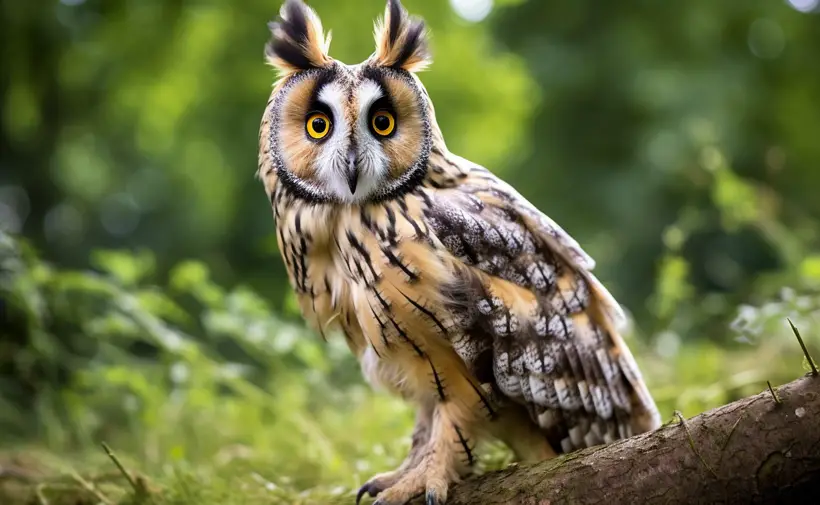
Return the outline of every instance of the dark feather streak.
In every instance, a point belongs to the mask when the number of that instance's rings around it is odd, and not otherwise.
[[[415,308],[421,312],[436,324],[444,335],[446,336],[448,335],[448,331],[432,311],[431,311],[401,291],[399,291],[405,299],[407,299]]]
[[[305,43],[308,39],[308,26],[307,19],[303,4],[298,0],[288,0],[285,5],[286,19],[281,21],[280,25],[284,32],[294,41],[298,43]]]
[[[271,39],[265,46],[265,53],[270,58],[278,58],[299,69],[307,69],[315,67],[314,62],[310,61],[305,49],[309,39],[309,29],[306,8],[300,0],[288,0],[284,7],[285,16],[269,23],[269,28],[273,35]],[[277,30],[281,30],[284,33],[277,36]]]
[[[387,247],[383,247],[382,250],[383,253],[388,260],[390,264],[399,268],[407,275],[410,281],[414,281],[418,279],[418,275],[414,272],[409,269],[395,254],[391,249]]]
[[[482,404],[486,410],[489,418],[491,420],[495,419],[496,413],[489,401],[484,394],[480,389],[480,387],[474,384],[473,381],[468,379],[469,383],[478,396]]]
[[[312,63],[301,48],[290,41],[285,39],[273,39],[266,46],[266,56],[274,58],[278,58],[286,62],[296,68],[303,69],[307,69],[313,67]]]
[[[425,26],[423,20],[413,21],[407,30],[407,34],[403,42],[402,50],[393,66],[400,69],[415,53],[426,52],[426,43],[423,36]]]
[[[428,355],[427,359],[432,371],[434,381],[439,397],[442,402],[446,401],[446,397],[443,383],[432,361]]]
[[[472,450],[469,445],[467,440],[463,435],[461,429],[457,426],[453,425],[459,439],[459,441],[463,448],[468,461],[468,466],[473,466],[474,462],[474,458],[472,452]]]
[[[424,357],[424,352],[418,346],[396,322],[393,318],[388,316],[388,318],[394,327],[401,338],[410,344],[419,357]]]
[[[402,18],[403,11],[402,6],[399,0],[390,0],[389,11],[389,29],[388,27],[389,42],[391,46],[395,44],[399,35],[400,25]]]

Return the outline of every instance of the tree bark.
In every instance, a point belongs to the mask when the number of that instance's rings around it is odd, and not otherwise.
[[[776,397],[768,390],[755,396],[739,400],[684,421],[679,418],[657,430],[604,446],[594,447],[533,465],[514,465],[504,470],[471,478],[451,489],[447,505],[507,504],[512,505],[612,504],[671,504],[820,503],[820,377],[805,376],[775,390]]]

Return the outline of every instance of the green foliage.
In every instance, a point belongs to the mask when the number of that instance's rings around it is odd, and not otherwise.
[[[185,257],[201,257],[220,280],[249,282],[283,309],[288,291],[284,269],[275,261],[270,212],[262,187],[255,177],[259,122],[276,74],[263,60],[263,46],[270,35],[265,24],[278,13],[279,2],[252,0],[237,8],[235,2],[223,0],[196,3],[74,1],[57,2],[43,10],[20,2],[3,3],[2,46],[16,48],[13,53],[0,55],[0,66],[10,85],[0,90],[6,121],[0,123],[0,137],[6,140],[0,173],[0,217],[11,216],[0,228],[23,233],[46,251],[47,256],[62,263],[85,265],[91,249],[139,245],[159,252],[157,268],[163,273]],[[445,2],[423,0],[407,6],[426,18],[431,28],[437,69],[422,76],[436,103],[439,120],[452,149],[503,172],[509,160],[520,159],[528,150],[527,126],[539,94],[520,57],[497,49],[484,25],[463,23]],[[334,33],[331,55],[348,63],[359,63],[374,51],[373,20],[384,12],[384,0],[362,0],[352,3],[325,0],[311,2]],[[58,112],[48,104],[56,101],[67,106]]]
[[[198,262],[185,262],[173,270],[166,290],[147,283],[154,263],[150,253],[105,252],[94,255],[101,272],[62,271],[40,263],[27,247],[0,233],[0,256],[3,269],[0,298],[7,304],[5,318],[15,324],[10,330],[3,326],[3,343],[21,335],[30,336],[29,347],[2,355],[4,366],[12,366],[14,375],[32,380],[33,405],[7,404],[0,419],[4,435],[17,434],[18,443],[36,436],[40,444],[61,454],[96,447],[102,440],[126,453],[133,468],[154,470],[173,465],[165,479],[206,479],[222,472],[224,467],[251,469],[241,479],[254,475],[261,494],[269,484],[285,494],[324,482],[356,483],[375,468],[393,465],[407,445],[404,440],[411,421],[404,406],[395,400],[364,392],[353,359],[338,337],[326,345],[314,335],[275,316],[266,303],[248,288],[225,290],[213,283],[205,266]],[[212,463],[202,474],[180,472],[206,460]],[[0,398],[12,399],[13,383],[5,383]],[[174,488],[168,503],[179,503],[181,489]],[[44,372],[60,371],[58,378]]]
[[[4,304],[0,366],[4,372],[0,390],[2,442],[18,449],[0,456],[0,465],[39,475],[40,492],[55,502],[91,499],[84,481],[100,482],[98,492],[119,503],[131,503],[134,495],[98,446],[103,441],[114,447],[127,469],[146,475],[157,503],[351,503],[350,491],[372,474],[396,466],[407,449],[412,413],[400,401],[371,391],[362,385],[354,361],[339,335],[329,335],[327,344],[314,334],[275,315],[267,303],[246,286],[227,290],[214,282],[202,262],[186,261],[173,268],[164,286],[156,283],[152,253],[98,252],[93,255],[98,271],[63,270],[41,262],[26,243],[0,233],[0,299]],[[790,316],[797,325],[809,329],[820,314],[820,296],[785,291],[779,299],[759,307],[743,306],[733,327],[744,342],[729,348],[705,342],[685,345],[670,331],[659,338],[656,350],[631,342],[665,418],[678,409],[689,415],[761,390],[768,379],[779,385],[801,374],[801,353],[783,317]],[[507,450],[495,443],[483,453],[479,470],[497,468],[510,460]],[[38,488],[12,483],[0,485],[0,498],[25,500]],[[820,338],[808,330],[806,340],[816,354]],[[18,395],[22,383],[28,394]]]
[[[728,301],[708,318],[682,318],[675,331],[720,339],[735,304],[750,301],[749,283],[761,274],[793,267],[818,246],[820,210],[812,188],[820,186],[816,133],[819,73],[813,63],[818,40],[814,15],[798,12],[786,2],[697,0],[683,4],[630,2],[607,5],[589,0],[575,2],[495,1],[486,19],[471,23],[457,13],[470,4],[475,10],[483,2],[412,0],[405,6],[426,19],[432,31],[433,67],[423,74],[450,149],[501,174],[577,238],[599,263],[599,275],[636,317],[649,337],[669,327],[669,307],[715,295]],[[2,46],[16,48],[0,55],[3,151],[0,167],[0,227],[24,234],[57,264],[86,267],[91,251],[102,248],[146,248],[156,253],[156,271],[163,275],[185,258],[200,258],[222,284],[246,283],[271,302],[279,313],[293,312],[284,269],[276,257],[268,204],[255,177],[258,124],[275,73],[263,63],[262,47],[269,35],[264,23],[277,14],[278,2],[248,0],[239,9],[230,1],[189,2],[70,0],[39,8],[25,2],[5,2],[2,8]],[[372,20],[383,11],[384,0],[345,2],[311,1],[334,36],[331,54],[345,62],[360,62],[373,51]],[[673,293],[660,284],[661,270],[686,264],[685,290]],[[665,240],[671,229],[679,242],[670,257]]]
[[[373,473],[393,467],[406,450],[411,414],[405,405],[366,388],[342,339],[329,334],[327,343],[304,327],[275,245],[269,205],[254,174],[259,121],[274,75],[261,56],[278,2],[210,0],[206,2],[66,0],[45,6],[23,1],[0,3],[0,63],[0,448],[0,503],[98,503],[87,483],[94,483],[114,503],[137,503],[134,493],[98,445],[108,442],[127,468],[146,476],[155,503],[350,503],[349,491]],[[788,2],[695,0],[684,2],[495,0],[487,18],[476,22],[456,13],[470,1],[404,0],[431,27],[435,65],[423,75],[450,149],[499,173],[571,233],[598,262],[596,273],[635,317],[627,338],[666,419],[677,409],[688,415],[795,378],[809,368],[785,320],[788,316],[801,330],[811,353],[820,356],[820,225],[818,124],[820,69],[814,62],[820,38],[815,15],[796,11]],[[330,54],[348,63],[359,62],[373,51],[372,18],[382,12],[384,0],[310,1],[335,36]],[[510,459],[503,447],[492,446],[481,468],[497,467]],[[2,478],[6,469],[19,466],[36,484]]]

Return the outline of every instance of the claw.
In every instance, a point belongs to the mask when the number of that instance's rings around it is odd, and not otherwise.
[[[383,489],[371,482],[368,482],[361,486],[357,493],[356,500],[356,505],[359,505],[361,498],[366,494],[371,497],[377,496]]]
[[[442,505],[442,503],[437,496],[436,492],[432,489],[427,489],[425,496],[425,505]]]
[[[358,490],[356,497],[356,502],[355,500],[356,505],[359,505],[362,498],[365,494],[369,492],[366,484]]]

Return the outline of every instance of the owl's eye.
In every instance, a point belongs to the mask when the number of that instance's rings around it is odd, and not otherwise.
[[[386,137],[392,134],[395,128],[395,118],[391,112],[385,110],[381,110],[374,113],[371,122],[373,130],[377,135]]]
[[[311,138],[319,140],[325,137],[330,130],[331,126],[330,118],[324,113],[320,112],[314,112],[308,116],[306,123],[306,129],[308,134]]]

